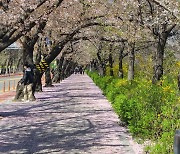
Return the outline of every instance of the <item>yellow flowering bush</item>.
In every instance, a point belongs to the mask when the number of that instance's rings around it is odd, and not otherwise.
[[[180,98],[178,94],[177,83],[176,84],[173,76],[167,76],[163,77],[158,85],[153,85],[151,80],[143,78],[136,78],[133,82],[129,82],[125,79],[121,79],[105,76],[107,77],[101,77],[93,73],[89,73],[90,77],[92,77],[95,83],[101,88],[108,99],[112,104],[113,108],[122,121],[126,122],[132,134],[143,139],[152,139],[156,143],[154,146],[145,148],[147,151],[153,154],[163,153],[173,153],[173,149],[172,147],[174,134],[175,130],[180,128],[180,122],[179,118],[180,108]]]

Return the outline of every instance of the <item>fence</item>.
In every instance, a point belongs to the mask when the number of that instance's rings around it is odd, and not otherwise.
[[[8,92],[14,90],[16,90],[16,85],[17,87],[18,81],[21,79],[10,79],[8,80],[0,81],[0,93]]]

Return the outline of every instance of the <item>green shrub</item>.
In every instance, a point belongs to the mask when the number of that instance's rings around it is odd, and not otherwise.
[[[89,72],[89,76],[92,78],[96,85],[100,87],[107,98],[111,102],[114,109],[122,121],[128,124],[131,133],[135,136],[140,137],[144,139],[150,139],[157,144],[153,146],[147,148],[151,154],[160,154],[158,153],[166,154],[173,153],[173,147],[172,149],[174,134],[175,130],[180,128],[180,104],[179,106],[180,100],[178,94],[177,84],[176,83],[172,76],[166,76],[161,80],[160,85],[152,85],[151,81],[144,79],[138,78],[131,82],[124,79],[119,79],[107,76],[101,77],[96,73]]]

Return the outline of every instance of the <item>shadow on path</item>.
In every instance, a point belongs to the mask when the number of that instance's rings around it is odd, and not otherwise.
[[[81,153],[106,154],[132,154],[134,153],[129,143],[129,136],[126,129],[118,125],[118,118],[114,113],[110,105],[99,89],[94,84],[90,78],[86,75],[72,75],[72,76],[51,88],[44,88],[43,93],[36,93],[37,101],[28,103],[20,102],[3,103],[0,108],[0,116],[3,117],[0,121],[0,153],[5,154],[11,153],[18,154],[22,153],[25,154],[32,154],[36,153],[43,154],[55,153],[60,154],[77,154]]]

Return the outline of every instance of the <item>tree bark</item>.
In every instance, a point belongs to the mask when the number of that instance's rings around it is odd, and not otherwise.
[[[41,79],[43,74],[41,73],[36,69],[34,71],[34,81],[33,90],[34,94],[36,92],[42,92],[42,84]]]
[[[37,43],[32,41],[35,41],[33,40],[29,36],[25,36],[24,38],[23,45],[23,67],[26,63],[30,65],[33,70],[33,65],[34,65],[33,61],[33,57],[34,45],[33,44]],[[23,99],[24,94],[22,88],[24,88],[24,86],[22,85],[17,85],[16,95],[14,100],[19,100]],[[34,90],[33,93],[34,95]],[[34,86],[33,87],[34,89]]]
[[[36,91],[37,92],[42,92],[42,83],[41,78],[43,74],[42,74],[37,70],[35,70],[34,75],[35,75],[34,78],[35,82],[34,83],[34,90],[33,88],[34,92]],[[41,45],[38,41],[38,45],[37,52],[35,60],[35,64],[39,64],[41,60],[41,54],[42,56],[41,49]]]
[[[178,88],[180,92],[180,75],[179,73],[177,80],[178,78]]]
[[[106,74],[106,66],[105,68],[104,64],[102,64],[98,66],[98,71],[100,76],[105,76]]]
[[[50,68],[47,68],[45,72],[45,87],[52,87],[53,85],[52,84],[51,73]]]
[[[118,75],[120,79],[121,77],[121,80],[124,76],[123,67],[123,53],[124,52],[120,51],[119,56],[119,74]]]
[[[114,76],[113,67],[113,63],[112,50],[113,46],[114,45],[110,44],[110,48],[109,59],[110,73],[110,76]]]
[[[72,40],[75,35],[82,29],[93,26],[101,25],[100,23],[96,22],[90,22],[83,24],[78,27],[77,28],[73,30],[73,32],[66,36],[63,41],[57,42],[56,45],[55,44],[51,51],[45,58],[46,62],[49,64],[59,55],[67,43],[71,40]]]
[[[113,62],[112,53],[110,53],[109,56],[109,60],[110,72],[110,76],[114,76],[113,67]]]
[[[155,52],[154,59],[154,68],[153,66],[154,73],[152,81],[153,84],[155,84],[162,78],[163,74],[163,67],[164,55],[164,51],[168,35],[169,34],[165,33],[161,35],[160,34],[159,39],[157,44],[157,48]]]
[[[95,65],[96,61],[96,60],[93,59],[90,63],[89,66],[89,70],[90,72],[97,71],[98,71],[98,68],[96,64]]]
[[[102,43],[100,43],[97,54],[97,57],[99,62],[98,69],[99,73],[101,76],[105,76],[106,74],[106,65],[104,61],[102,59],[100,54],[102,49]]]
[[[19,29],[13,28],[15,29],[10,28],[13,30],[8,30],[7,33],[6,32],[0,42],[0,52],[2,51],[10,45],[16,41],[23,36],[24,36],[25,31],[26,32],[30,32],[29,31],[38,24],[36,24],[37,19],[35,18],[34,20],[30,22],[27,26],[24,26],[24,24],[21,25]],[[63,1],[64,0],[58,0],[54,2],[51,6],[47,8],[47,11],[46,9],[43,15],[42,13],[42,17],[46,17],[52,13],[56,8],[58,8]],[[41,1],[37,7],[38,8],[46,2],[44,1],[42,1],[42,3]],[[36,9],[32,9],[28,14],[33,12]],[[24,19],[28,18],[28,16],[24,16]],[[46,21],[47,23],[47,20]],[[40,22],[41,24],[41,21]]]
[[[61,76],[61,80],[64,80],[66,77],[66,73],[65,75],[66,71],[65,73],[66,69],[66,68],[68,65],[69,61],[66,59],[65,59],[62,66]]]
[[[9,64],[9,58],[6,62],[6,69],[5,74],[8,74],[9,72],[8,68]]]
[[[135,43],[131,43],[133,44],[129,44],[129,48],[128,55],[129,61],[128,76],[128,80],[130,81],[134,79],[134,71],[135,57],[135,51],[134,53],[135,49]]]
[[[15,101],[21,101],[22,100],[24,96],[24,91],[23,93],[24,87],[24,85],[20,84],[20,81],[19,81],[16,88],[16,94],[14,100]]]
[[[68,62],[65,69],[64,74],[65,74],[65,78],[69,77],[71,74],[72,73],[71,70],[73,66],[73,62],[71,60],[69,61]]]
[[[119,78],[123,78],[124,77],[123,66],[123,60],[124,56],[123,55],[125,45],[123,42],[121,48],[120,46],[119,57],[119,75],[118,73]]]
[[[34,68],[33,56],[34,46],[36,43],[39,37],[38,34],[42,32],[44,29],[46,25],[46,21],[42,20],[44,21],[40,22],[38,26],[34,35],[30,36],[24,36],[23,45],[23,66],[26,63],[32,66],[30,67],[33,69],[34,69],[33,66]],[[42,75],[38,75],[41,74],[37,71],[39,70],[33,70],[34,74],[33,92],[34,95],[35,91],[42,91],[42,86],[41,79]],[[17,91],[15,91],[18,93],[21,93]]]
[[[57,68],[55,70],[54,75],[53,82],[57,83],[61,81],[62,73],[62,67],[64,60],[64,56],[62,55],[60,59],[61,60],[57,60]]]
[[[60,59],[56,59],[56,67],[53,72],[53,77],[52,82],[56,83],[60,82],[60,65],[59,67],[60,63]]]
[[[32,46],[31,39],[33,39],[28,36],[26,36],[24,37],[23,46],[23,65],[26,63],[32,65],[33,65],[33,56],[34,46]]]

